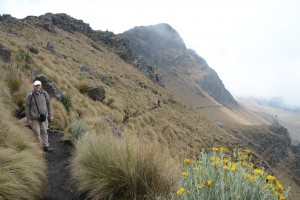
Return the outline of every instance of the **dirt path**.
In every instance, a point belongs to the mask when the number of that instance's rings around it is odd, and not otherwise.
[[[62,133],[54,131],[49,133],[49,140],[50,146],[55,150],[52,152],[45,153],[48,167],[48,179],[50,190],[48,197],[44,198],[44,200],[80,200],[85,198],[79,196],[75,192],[75,188],[72,184],[70,178],[69,160],[71,156],[72,151],[72,147],[61,141],[60,142],[60,138],[64,135]]]

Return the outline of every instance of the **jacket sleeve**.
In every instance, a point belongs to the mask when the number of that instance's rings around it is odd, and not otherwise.
[[[50,98],[48,94],[49,93],[45,93],[46,102],[47,106],[48,115],[49,117],[53,117],[52,108],[51,101],[50,103]]]
[[[31,99],[30,96],[31,98],[31,93],[28,93],[25,100],[25,115],[27,119],[27,120],[31,119],[30,113],[31,101],[30,103]]]

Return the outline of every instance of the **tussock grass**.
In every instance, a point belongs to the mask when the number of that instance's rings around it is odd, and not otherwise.
[[[36,142],[31,131],[24,127],[11,117],[1,98],[0,99],[0,104],[2,111],[0,114],[0,169],[0,199],[42,199],[45,194],[47,186],[46,165],[42,157],[42,153]]]
[[[116,138],[110,133],[106,133],[101,135],[89,134],[85,135],[76,145],[76,151],[72,163],[72,173],[74,180],[78,187],[79,192],[87,193],[88,197],[92,199],[120,198],[124,199],[152,199],[155,197],[166,195],[170,193],[176,180],[174,176],[177,172],[177,168],[178,164],[171,158],[169,154],[160,147],[151,143],[132,137],[128,137],[124,140]]]

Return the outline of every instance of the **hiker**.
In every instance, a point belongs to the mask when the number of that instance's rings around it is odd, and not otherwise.
[[[27,123],[32,126],[34,132],[37,136],[41,146],[42,147],[44,151],[49,152],[53,151],[53,149],[49,147],[48,139],[48,135],[47,131],[48,127],[48,120],[50,123],[53,119],[52,108],[50,101],[50,98],[47,92],[43,90],[42,91],[42,86],[41,81],[38,80],[34,81],[33,86],[34,90],[33,90],[27,94],[25,104],[25,114],[27,119]]]

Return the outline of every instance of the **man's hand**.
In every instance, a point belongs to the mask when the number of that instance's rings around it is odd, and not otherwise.
[[[49,116],[48,119],[49,122],[53,121],[53,116]]]

